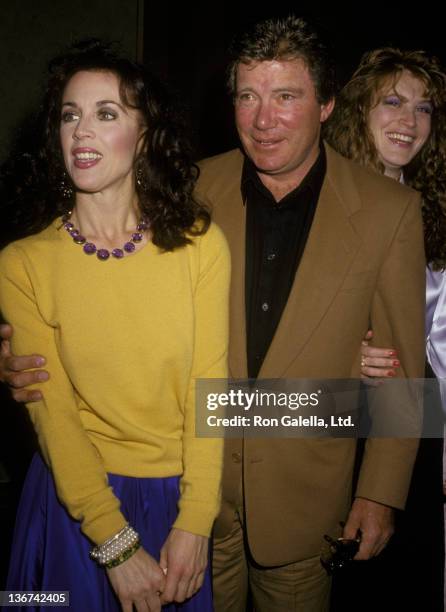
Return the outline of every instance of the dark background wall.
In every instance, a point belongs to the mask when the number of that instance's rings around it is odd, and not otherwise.
[[[198,158],[235,146],[236,138],[232,123],[231,106],[225,88],[226,50],[234,33],[259,19],[274,15],[284,16],[292,12],[314,20],[325,29],[333,41],[336,52],[340,82],[345,82],[357,64],[363,52],[378,46],[393,45],[409,48],[423,48],[437,55],[446,63],[446,46],[440,4],[411,8],[404,2],[381,4],[328,4],[318,1],[287,2],[279,1],[267,10],[259,7],[260,3],[250,0],[233,7],[227,3],[180,3],[174,7],[172,3],[146,0],[82,0],[69,4],[47,0],[19,0],[2,6],[0,22],[0,160],[4,159],[26,116],[35,109],[40,97],[44,71],[47,60],[76,38],[96,36],[119,41],[124,52],[131,57],[142,60],[167,81],[187,108],[193,127]]]
[[[26,116],[34,110],[39,102],[45,69],[48,61],[71,42],[79,38],[97,36],[119,41],[126,54],[133,58],[137,56],[138,36],[138,0],[76,0],[76,2],[63,2],[56,0],[16,0],[12,2],[2,2],[0,16],[0,159],[4,159],[8,153],[11,141],[16,135]]]

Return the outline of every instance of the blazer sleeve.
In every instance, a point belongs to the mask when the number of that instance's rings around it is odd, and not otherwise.
[[[120,511],[120,503],[108,485],[106,473],[101,458],[88,437],[80,419],[73,388],[60,360],[55,339],[56,329],[43,320],[33,285],[27,269],[27,257],[21,248],[12,244],[0,254],[0,306],[5,319],[14,326],[13,350],[18,354],[30,354],[34,352],[45,354],[51,378],[42,388],[44,400],[26,405],[37,434],[40,448],[46,462],[54,477],[58,497],[73,518],[80,521],[82,531],[96,544],[102,543],[128,523]]]
[[[420,198],[414,193],[410,198],[398,225],[381,268],[371,310],[371,322],[374,333],[374,343],[378,346],[390,346],[396,348],[401,365],[398,376],[410,379],[421,379],[424,375],[425,348],[424,333],[425,293],[425,260]],[[417,433],[421,432],[422,396],[417,385],[409,380],[406,384],[383,385],[376,393],[372,391],[371,411],[377,410],[381,418],[393,420],[397,424],[401,416],[401,437],[386,437],[385,432],[379,437],[371,437],[367,440],[356,492],[356,496],[370,499],[397,508],[404,508],[418,446]],[[410,437],[404,437],[407,425],[416,434]],[[397,426],[392,435],[399,436]]]

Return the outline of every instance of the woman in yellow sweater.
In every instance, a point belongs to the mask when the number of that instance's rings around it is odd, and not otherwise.
[[[226,377],[229,258],[224,237],[192,194],[197,172],[176,122],[176,116],[161,86],[139,66],[114,55],[108,47],[91,40],[52,62],[45,102],[45,142],[40,156],[45,162],[50,191],[36,204],[33,228],[42,230],[9,245],[0,255],[0,304],[4,317],[15,326],[14,348],[18,353],[45,352],[51,376],[40,402],[28,405],[44,461],[36,456],[28,474],[18,514],[7,589],[70,591],[70,606],[76,610],[142,610],[159,611],[162,604],[184,601],[182,611],[212,611],[209,574],[206,569],[208,537],[218,509],[222,440],[195,439],[195,379]],[[164,609],[176,610],[174,603]]]

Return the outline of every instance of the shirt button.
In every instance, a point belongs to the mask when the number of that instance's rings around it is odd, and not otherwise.
[[[263,305],[261,306],[263,311],[265,312],[269,310],[269,304],[265,302],[265,303],[261,304]]]
[[[276,256],[276,254],[275,253],[271,253],[267,255],[267,260],[270,261],[274,260]]]
[[[234,463],[241,463],[241,453],[235,452],[233,453],[232,454],[232,459]]]

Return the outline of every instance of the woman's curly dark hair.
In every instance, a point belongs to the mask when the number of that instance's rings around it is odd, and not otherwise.
[[[444,269],[446,265],[446,76],[436,58],[430,57],[423,51],[403,51],[393,48],[383,48],[366,53],[362,58],[359,66],[348,83],[342,89],[331,117],[324,127],[324,137],[339,153],[364,165],[367,165],[384,174],[384,166],[379,160],[373,136],[368,126],[369,112],[379,101],[381,94],[394,88],[402,72],[407,70],[424,84],[426,96],[432,100],[433,110],[430,136],[425,144],[415,157],[404,169],[404,179],[406,184],[421,192],[423,201],[423,212],[426,258],[437,269]]]
[[[73,198],[63,198],[62,181],[69,187],[74,188],[65,172],[59,133],[63,92],[68,82],[76,72],[85,70],[111,72],[119,78],[121,99],[125,106],[139,110],[145,128],[139,153],[133,165],[138,178],[136,186],[141,213],[150,219],[153,243],[166,252],[191,242],[189,236],[199,235],[207,231],[210,221],[208,209],[194,198],[193,191],[199,172],[198,167],[193,163],[191,149],[186,136],[181,114],[174,106],[171,99],[163,85],[143,67],[116,54],[110,45],[94,39],[74,44],[68,52],[52,60],[49,65],[49,78],[41,111],[42,127],[40,135],[41,145],[36,155],[22,156],[3,173],[3,183],[10,181],[19,168],[22,173],[13,203],[15,219],[22,235],[35,233],[45,228],[58,216],[73,207]]]

